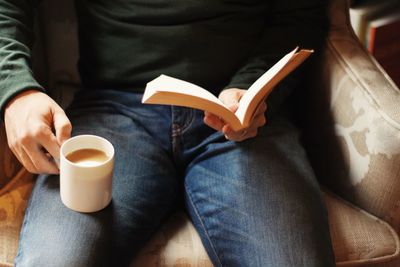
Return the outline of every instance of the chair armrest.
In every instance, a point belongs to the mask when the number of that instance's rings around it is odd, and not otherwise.
[[[3,123],[1,123],[0,126],[0,152],[1,150],[0,157],[0,193],[2,188],[17,174],[17,172],[21,169],[21,165],[13,154],[9,148]]]
[[[349,24],[347,1],[343,0],[333,0],[331,8],[332,27],[320,60],[313,73],[314,78],[311,85],[308,114],[309,120],[306,124],[306,137],[307,149],[314,168],[320,181],[339,195],[378,217],[388,222],[400,233],[400,91],[376,61],[359,42]]]

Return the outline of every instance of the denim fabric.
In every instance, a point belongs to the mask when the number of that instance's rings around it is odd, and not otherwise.
[[[299,131],[286,119],[276,115],[260,130],[257,137],[238,143],[226,140],[222,134],[203,124],[203,112],[187,108],[140,104],[141,94],[109,90],[99,91],[83,91],[77,94],[72,105],[67,112],[73,124],[73,134],[95,134],[105,137],[113,143],[116,153],[113,183],[113,199],[110,205],[100,212],[85,214],[72,211],[62,205],[59,194],[59,180],[57,176],[40,175],[34,188],[21,231],[19,251],[15,261],[16,266],[128,266],[132,258],[170,214],[181,206],[185,206],[195,226],[212,261],[215,266],[288,266],[323,267],[334,266],[334,258],[330,241],[327,216],[317,182],[299,140]]]

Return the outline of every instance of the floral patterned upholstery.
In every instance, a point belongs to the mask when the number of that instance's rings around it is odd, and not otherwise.
[[[6,184],[0,191],[0,267],[5,266],[13,266],[12,264],[17,251],[19,234],[25,210],[35,178],[24,169],[20,169],[13,179]]]
[[[400,216],[400,120],[400,91],[357,41],[348,24],[347,0],[331,0],[331,31],[319,65],[315,67],[308,100],[308,120],[305,127],[307,148],[314,167],[325,191],[324,195],[328,210],[332,241],[338,266],[377,266],[391,267],[400,266],[399,250]],[[35,50],[37,55],[45,56],[46,61],[37,56],[34,64],[40,76],[49,78],[43,80],[53,97],[65,106],[72,97],[64,92],[79,87],[79,80],[75,66],[77,56],[76,23],[72,7],[73,1],[68,0],[56,1],[44,0],[39,15],[46,20],[40,22],[41,37]],[[17,250],[19,231],[21,227],[23,216],[35,178],[22,169],[8,148],[4,129],[0,129],[0,136],[0,220],[0,266],[11,266]],[[163,226],[132,263],[132,267],[161,266],[196,266],[201,267],[212,266],[196,232],[188,217],[181,212],[176,214]],[[47,62],[47,67],[43,68],[43,62]],[[46,47],[46,51],[41,50],[40,47]],[[335,195],[326,191],[333,190]]]
[[[307,117],[309,121],[307,136],[309,153],[318,176],[326,186],[342,197],[389,223],[399,234],[400,230],[400,99],[400,91],[379,65],[366,51],[356,38],[349,25],[348,14],[340,11],[346,9],[346,1],[332,1],[332,12],[334,13],[331,32],[322,57],[321,65],[315,69],[313,88],[321,88],[325,90],[312,90],[309,101],[309,113]]]

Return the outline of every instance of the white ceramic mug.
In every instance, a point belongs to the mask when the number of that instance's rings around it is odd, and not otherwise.
[[[107,140],[101,137],[93,135],[79,135],[69,139],[62,144],[60,151],[60,191],[61,199],[65,206],[75,211],[82,212],[93,212],[98,211],[104,208],[110,203],[112,196],[112,180],[114,160],[114,149],[111,143]],[[70,153],[81,149],[96,149],[102,151],[107,155],[108,159],[94,166],[82,166],[76,163],[70,161],[65,157]]]

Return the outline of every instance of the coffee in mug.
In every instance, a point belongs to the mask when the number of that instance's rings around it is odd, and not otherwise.
[[[66,159],[67,159],[72,162],[81,166],[95,166],[100,164],[108,160],[109,158],[106,154],[106,153],[100,150],[96,149],[88,148],[84,148],[86,149],[80,149],[72,152],[66,155]]]

